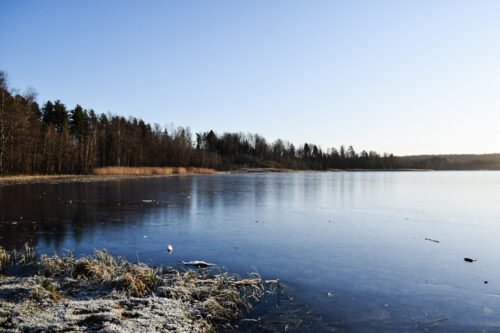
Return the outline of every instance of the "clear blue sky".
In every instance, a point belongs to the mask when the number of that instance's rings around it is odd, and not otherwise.
[[[500,152],[500,1],[287,1],[2,1],[0,5],[0,69],[8,72],[11,86],[22,89],[33,85],[39,92],[39,103],[59,98],[71,109],[77,103],[96,111],[139,117],[151,123],[190,126],[193,132],[206,130],[261,133],[271,142],[280,137],[299,144],[314,142],[325,148],[342,144],[396,154]]]

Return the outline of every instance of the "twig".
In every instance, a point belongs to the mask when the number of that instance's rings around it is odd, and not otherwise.
[[[437,243],[440,243],[440,241],[428,238],[425,238],[425,240]]]
[[[449,317],[444,317],[446,318],[443,318],[431,321],[426,324],[431,324],[443,321],[449,320]]]

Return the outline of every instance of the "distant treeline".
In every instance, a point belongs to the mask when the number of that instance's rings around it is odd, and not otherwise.
[[[278,140],[270,144],[261,136],[256,134],[226,133],[220,135],[210,131],[192,134],[189,129],[181,127],[168,130],[157,125],[152,126],[139,119],[122,117],[114,115],[98,114],[91,110],[84,109],[79,105],[69,110],[60,100],[46,102],[41,108],[36,101],[37,94],[32,88],[21,94],[7,88],[6,73],[0,71],[0,174],[91,174],[96,167],[117,166],[139,167],[143,166],[200,167],[227,170],[246,167],[262,167],[323,170],[332,169],[399,169],[403,168],[442,169],[500,169],[500,157],[496,155],[464,156],[430,156],[396,157],[391,154],[379,154],[373,151],[356,152],[352,146],[322,150],[318,145],[308,144],[298,147],[286,141]]]
[[[479,155],[475,154],[458,154],[454,155],[421,155],[397,157],[399,167],[402,168],[428,169],[441,170],[500,170],[500,154],[483,154]]]

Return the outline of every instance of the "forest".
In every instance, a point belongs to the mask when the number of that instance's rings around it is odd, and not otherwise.
[[[218,134],[211,130],[193,135],[188,127],[181,127],[168,129],[146,123],[140,119],[123,117],[111,114],[100,114],[76,104],[72,110],[59,100],[49,101],[42,105],[37,104],[37,93],[33,88],[22,92],[8,87],[6,72],[0,72],[0,175],[25,174],[91,174],[95,168],[111,166],[140,167],[148,166],[197,167],[212,168],[218,170],[232,170],[242,168],[278,168],[302,170],[357,169],[435,169],[439,170],[456,169],[500,169],[500,155],[437,155],[397,157],[391,154],[364,150],[357,152],[352,146],[324,149],[310,142],[296,148],[292,143],[279,139],[271,143],[259,134],[228,133]]]

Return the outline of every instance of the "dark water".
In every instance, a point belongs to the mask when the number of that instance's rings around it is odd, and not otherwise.
[[[303,331],[396,332],[429,331],[500,332],[500,172],[361,172],[357,173],[304,173],[182,176],[99,182],[83,182],[52,184],[31,184],[0,187],[0,245],[9,248],[19,247],[28,240],[44,252],[73,250],[75,254],[88,254],[95,248],[106,248],[115,254],[155,264],[174,265],[183,260],[203,260],[216,263],[240,274],[256,270],[266,279],[280,278],[287,287],[286,299],[272,306],[259,308],[254,316],[272,313],[266,320],[275,323],[277,329]],[[166,251],[167,244],[173,244],[174,252],[169,255]],[[464,257],[479,258],[475,263],[464,262]],[[431,323],[444,317],[449,320]],[[436,244],[424,238],[439,240]],[[298,329],[294,324],[303,320]]]

